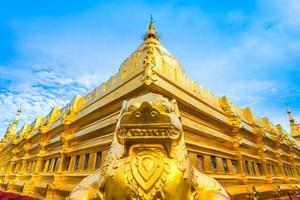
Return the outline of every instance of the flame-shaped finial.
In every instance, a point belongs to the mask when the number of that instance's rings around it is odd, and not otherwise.
[[[144,41],[145,41],[151,38],[154,39],[159,40],[159,37],[156,31],[155,32],[154,21],[151,14],[150,24],[149,22],[148,30],[144,37]]]
[[[292,115],[292,112],[290,108],[287,108],[287,112],[290,123],[293,124],[294,123],[294,119]]]
[[[13,122],[14,125],[17,126],[20,119],[21,110],[21,106],[17,111],[15,118]]]
[[[12,139],[15,135],[17,131],[17,127],[20,119],[21,109],[20,107],[17,111],[16,115],[12,123],[10,124],[9,125],[6,131],[6,133],[4,137],[5,138],[8,140]]]

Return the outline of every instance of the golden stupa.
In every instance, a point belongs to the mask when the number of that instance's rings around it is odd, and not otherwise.
[[[43,199],[129,199],[134,200],[167,199],[223,200],[270,199],[300,195],[300,147],[297,142],[300,135],[300,125],[295,123],[290,110],[288,110],[292,136],[288,135],[279,125],[274,125],[266,118],[260,118],[254,115],[250,108],[241,108],[231,103],[227,97],[218,97],[186,76],[180,62],[169,53],[161,44],[151,19],[148,30],[141,45],[123,62],[117,73],[84,97],[77,96],[67,105],[61,109],[54,107],[46,117],[37,117],[33,123],[24,125],[18,132],[16,128],[19,120],[20,110],[0,143],[0,190],[24,194]]]

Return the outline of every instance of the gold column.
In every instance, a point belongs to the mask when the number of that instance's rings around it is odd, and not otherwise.
[[[189,158],[191,162],[191,163],[194,167],[198,168],[197,163],[198,162],[197,159],[197,154],[193,152],[188,152]]]
[[[262,161],[262,167],[263,175],[267,176],[266,177],[266,183],[273,183],[272,174],[272,170],[270,166],[270,172],[268,172],[268,167],[267,160],[265,159],[260,160]]]
[[[77,171],[82,171],[83,169],[85,157],[85,154],[81,155],[80,156],[79,162],[78,166]]]
[[[256,173],[257,176],[261,176],[260,172],[261,173],[260,171],[259,171],[257,163],[254,163],[254,166]]]
[[[90,156],[90,160],[88,166],[88,170],[93,170],[95,166],[96,162],[96,159],[97,153],[93,152],[95,153],[91,153]]]
[[[64,153],[61,153],[61,161],[60,161],[58,169],[56,173],[59,173],[63,171],[65,167],[66,157]]]
[[[110,150],[104,150],[106,151],[102,151],[102,155],[101,166],[103,164],[106,158],[109,151]]]
[[[43,158],[42,157],[38,157],[35,171],[34,173],[37,174],[40,172],[42,172],[43,168],[42,170],[43,165],[42,167],[43,162]]]
[[[22,163],[22,167],[19,174],[21,175],[24,174],[24,173],[26,169],[26,162],[27,164],[26,159],[23,158]]]
[[[71,156],[70,163],[69,162],[69,167],[70,171],[74,171],[74,167],[76,156]]]
[[[8,174],[9,174],[13,172],[13,168],[15,167],[16,161],[12,160],[11,161],[8,168],[7,173]]]
[[[289,147],[289,151],[290,155],[289,160],[291,164],[291,170],[293,174],[292,175],[293,179],[294,178],[298,177],[297,167],[295,161],[296,156],[295,153],[295,143],[292,141],[288,141],[289,143],[288,142]]]
[[[12,159],[11,159],[7,172],[5,175],[4,179],[6,180],[4,181],[9,181],[9,177],[13,172],[16,164],[16,160]]]
[[[265,152],[267,150],[265,146],[264,140],[263,139],[265,136],[265,130],[259,125],[261,124],[258,124],[257,125],[256,120],[254,126],[255,126],[254,130],[257,136],[257,140],[258,150],[260,158],[262,170],[262,174],[259,175],[264,175],[266,176],[265,181],[267,183],[272,183],[273,181],[272,176],[269,172],[268,174],[267,166],[267,162]],[[258,169],[257,164],[255,164],[256,167],[258,172],[260,173]]]
[[[217,160],[217,171],[223,173],[225,173],[223,163],[222,158],[218,157],[216,158]]]
[[[205,172],[212,172],[211,159],[212,158],[208,155],[204,155],[204,168]]]
[[[45,163],[44,168],[43,166],[42,172],[47,172],[49,167],[50,161],[51,160],[46,160]]]
[[[233,138],[233,146],[236,152],[237,164],[237,168],[238,172],[240,175],[240,183],[243,184],[247,184],[247,177],[245,173],[243,165],[243,161],[244,161],[242,156],[241,151],[239,147],[242,143],[243,138],[239,135],[239,129],[233,129],[235,130],[234,132],[235,136]]]
[[[49,172],[53,172],[54,168],[55,159],[54,158],[50,160],[50,163]]]
[[[227,164],[229,171],[230,174],[234,174],[239,172],[237,171],[235,172],[231,159],[227,159]]]
[[[60,154],[60,162],[57,170],[54,175],[54,180],[52,183],[52,189],[47,191],[49,194],[47,194],[49,197],[50,193],[62,187],[63,183],[62,178],[63,178],[63,174],[62,172],[67,169],[64,168],[66,168],[65,163],[66,165],[67,152],[69,152],[71,150],[69,140],[73,138],[73,135],[72,135],[74,131],[75,130],[71,129],[69,125],[75,120],[75,114],[70,110],[68,114],[65,115],[62,119],[61,123],[63,127],[63,132],[60,138],[61,142],[63,143],[62,148]],[[69,168],[70,166],[71,162],[70,164],[69,162]]]
[[[253,162],[249,161],[247,162],[249,171],[251,176],[255,175],[254,174],[253,167],[252,168],[252,163]]]

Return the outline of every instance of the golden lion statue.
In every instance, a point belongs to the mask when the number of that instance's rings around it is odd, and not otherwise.
[[[102,166],[93,174],[85,178],[76,186],[67,199],[70,200],[229,200],[230,198],[222,186],[215,180],[203,174],[191,165],[185,145],[182,126],[176,101],[167,99],[160,95],[152,93],[149,93],[127,101],[124,101],[117,124],[111,148]]]

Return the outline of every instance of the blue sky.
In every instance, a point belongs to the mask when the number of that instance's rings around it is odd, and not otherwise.
[[[281,123],[285,129],[289,130],[285,109],[287,105],[292,108],[296,119],[300,120],[300,8],[300,0],[236,0],[162,1],[99,1],[87,0],[83,1],[69,0],[33,1],[35,0],[19,1],[0,1],[0,137],[4,134],[6,127],[15,114],[18,107],[22,104],[21,124],[30,123],[39,115],[45,116],[54,105],[61,107],[70,101],[75,94],[84,95],[116,72],[122,62],[140,43],[148,25],[151,13],[154,17],[157,30],[160,34],[163,45],[182,62],[186,72],[190,77],[218,95],[227,95],[235,103],[243,107],[250,106],[258,116],[267,116],[275,123]]]

